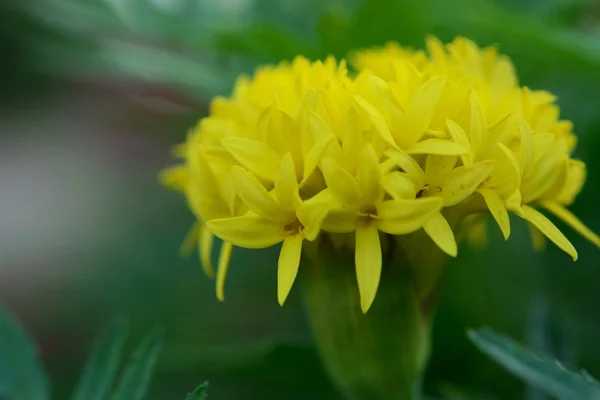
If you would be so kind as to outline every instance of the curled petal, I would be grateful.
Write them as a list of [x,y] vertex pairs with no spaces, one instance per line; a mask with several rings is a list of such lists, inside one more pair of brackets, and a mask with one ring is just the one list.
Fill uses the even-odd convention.
[[406,114],[407,130],[405,134],[411,136],[411,140],[414,144],[421,138],[431,122],[436,106],[444,89],[445,81],[444,77],[435,77],[423,84],[415,93],[409,103]]
[[300,262],[303,237],[301,234],[298,234],[285,237],[280,253],[278,263],[278,301],[280,305],[283,305],[288,295],[295,280],[298,270]]
[[444,205],[447,207],[455,205],[463,201],[475,191],[483,181],[489,177],[494,167],[494,163],[489,161],[484,161],[479,163],[466,166],[462,166],[454,169],[439,186],[441,190],[439,194],[444,200]]
[[525,205],[522,207],[525,219],[538,229],[549,239],[553,242],[560,248],[572,257],[575,262],[578,257],[577,251],[567,238],[562,233],[555,225],[542,214],[530,206]]
[[269,181],[273,181],[281,161],[281,155],[266,144],[259,141],[241,137],[229,137],[222,140],[222,144],[237,161],[243,166],[261,178]]
[[376,222],[379,230],[393,235],[406,234],[415,231],[421,228],[425,222],[441,209],[444,201],[438,197],[429,197],[411,200],[390,200],[382,202],[377,205],[377,214],[380,219]]
[[423,226],[423,228],[427,234],[440,249],[452,257],[457,257],[457,243],[453,232],[447,221],[440,212],[436,212],[431,218],[427,220]]
[[373,303],[378,287],[380,279],[382,263],[382,253],[378,229],[372,224],[357,226],[356,233],[355,256],[356,272],[361,301],[361,309],[365,314]]
[[293,204],[286,207],[282,206],[264,187],[258,180],[246,171],[239,167],[234,167],[232,171],[236,191],[240,198],[248,208],[259,216],[269,219],[281,221],[289,220],[293,215]]
[[406,173],[396,171],[387,174],[384,176],[383,183],[384,188],[393,199],[414,199],[419,190],[415,184],[415,182],[408,177]]
[[301,201],[299,196],[297,178],[295,172],[294,162],[290,153],[287,153],[283,158],[275,179],[274,186],[274,190],[280,204],[284,206],[285,209],[295,209]]
[[328,188],[330,189],[332,196],[342,204],[345,205],[357,204],[360,202],[361,198],[356,180],[350,174],[331,159],[328,158],[323,160],[321,168]]
[[366,113],[370,121],[373,125],[378,134],[382,137],[385,142],[393,148],[400,150],[394,139],[391,133],[387,124],[377,109],[362,97],[355,95],[354,100],[355,104]]
[[463,163],[465,165],[471,164],[473,161],[473,157],[471,153],[471,145],[469,140],[466,134],[462,128],[455,122],[451,120],[446,120],[446,126],[450,135],[455,142],[462,147],[468,151],[468,152],[460,156]]
[[283,239],[283,226],[279,223],[263,217],[251,215],[237,217],[217,219],[206,222],[208,228],[213,234],[221,239],[234,245],[240,247],[255,249],[270,247],[282,241]]

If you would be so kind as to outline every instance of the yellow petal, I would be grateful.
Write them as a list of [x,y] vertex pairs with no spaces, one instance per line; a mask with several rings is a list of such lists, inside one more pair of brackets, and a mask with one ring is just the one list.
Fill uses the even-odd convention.
[[207,220],[211,219],[224,217],[229,215],[229,211],[227,203],[222,197],[221,188],[202,151],[194,155],[194,162],[190,161],[190,166],[193,172],[193,178],[186,187],[186,197],[194,215],[199,219]]
[[423,84],[414,94],[406,110],[407,122],[406,132],[402,133],[411,136],[411,142],[416,143],[423,135],[426,128],[428,128],[437,104],[445,85],[445,79],[442,77],[435,77]]
[[232,170],[232,175],[237,193],[244,204],[252,211],[258,215],[265,218],[275,220],[288,220],[293,217],[293,205],[285,207],[272,196],[256,178],[241,168],[236,166]]
[[519,129],[521,142],[520,153],[519,152],[521,171],[523,171],[529,165],[533,156],[533,136],[531,128],[527,122],[521,117],[519,120]]
[[449,207],[460,203],[473,193],[483,181],[489,177],[494,167],[494,162],[484,161],[482,162],[456,168],[448,175],[444,181],[439,183],[441,190],[438,195],[444,198],[444,206]]
[[230,262],[232,247],[231,243],[223,242],[221,246],[219,259],[218,266],[216,284],[216,295],[219,301],[224,301],[224,286]]
[[457,245],[453,231],[447,221],[440,212],[436,212],[431,218],[427,220],[423,226],[423,228],[427,234],[440,249],[452,257],[457,257]]
[[295,209],[301,201],[299,196],[297,178],[295,172],[294,162],[290,153],[287,153],[283,158],[274,182],[274,190],[280,204],[287,209]]
[[199,229],[199,252],[201,264],[206,275],[211,278],[215,276],[215,272],[211,262],[212,250],[214,240],[214,236],[203,224]]
[[541,202],[542,207],[543,207],[561,219],[577,232],[595,245],[600,247],[600,237],[596,234],[590,229],[581,222],[578,218],[567,209],[558,203],[549,201]]
[[342,147],[346,154],[351,155],[358,155],[362,147],[364,132],[364,124],[355,106],[351,106],[348,110],[344,122],[344,133]]
[[386,143],[395,149],[399,149],[391,133],[387,124],[381,115],[376,108],[363,98],[357,95],[356,94],[353,98],[356,105],[366,113],[369,120],[373,125],[378,134],[383,138]]
[[525,219],[535,226],[538,229],[549,239],[553,242],[560,248],[567,253],[576,261],[578,257],[577,251],[570,242],[554,224],[543,215],[536,210],[529,206],[525,205],[522,208],[524,213]]
[[382,252],[377,228],[372,224],[358,226],[356,230],[355,259],[356,271],[358,284],[361,300],[361,308],[364,314],[367,312],[374,300],[378,287],[380,279],[382,263]]
[[333,140],[333,136],[324,136],[319,138],[312,148],[306,154],[304,158],[303,178],[301,184],[307,181],[315,170],[320,162],[328,147]]
[[239,247],[256,249],[269,247],[278,243],[283,240],[283,226],[279,223],[259,216],[249,215],[236,217],[217,219],[206,222],[208,228],[213,234],[221,239]]
[[360,201],[360,194],[356,180],[345,170],[332,160],[328,158],[322,161],[321,169],[326,183],[335,199],[344,205],[358,204]]
[[533,225],[531,223],[527,223],[531,237],[532,241],[532,244],[535,251],[540,252],[544,251],[546,247],[546,239],[543,233]]
[[202,222],[196,221],[192,226],[186,235],[180,247],[180,255],[183,257],[189,257],[192,253],[197,247],[202,226]]
[[385,175],[383,181],[383,185],[388,194],[394,199],[414,199],[419,189],[416,187],[415,182],[408,177],[407,174],[398,171],[394,171]]
[[278,301],[281,306],[283,305],[288,295],[295,280],[298,270],[300,262],[303,237],[301,234],[296,234],[285,238],[280,252],[278,263]]
[[485,140],[487,125],[483,111],[477,95],[473,92],[471,95],[470,103],[471,107],[470,118],[470,125],[471,146],[475,155],[480,155],[484,152]]
[[377,205],[377,215],[381,219],[375,222],[379,230],[393,235],[406,234],[417,230],[421,228],[425,222],[441,209],[443,201],[440,197],[426,197],[424,198],[409,200],[389,200],[382,202]]
[[406,152],[409,154],[422,154],[453,155],[461,155],[469,152],[464,148],[458,144],[448,140],[444,139],[434,138],[430,138],[419,142]]
[[357,177],[359,188],[362,193],[363,201],[367,204],[373,204],[377,201],[383,198],[382,175],[378,158],[372,145],[368,144],[359,155],[357,173]]
[[483,197],[489,210],[500,228],[506,241],[510,235],[510,222],[508,212],[504,202],[498,193],[491,189],[479,189],[478,191]]
[[460,156],[463,164],[467,165],[473,163],[473,157],[471,153],[471,145],[469,140],[466,134],[462,128],[455,122],[451,120],[446,120],[446,126],[451,137],[456,143],[468,151]]
[[413,177],[416,181],[421,182],[425,180],[425,174],[418,162],[411,156],[407,154],[400,151],[391,150],[386,152],[385,155],[396,162],[397,165],[413,179]]
[[281,161],[281,155],[264,143],[259,141],[240,137],[229,137],[222,140],[222,144],[239,163],[250,171],[254,173],[261,178],[270,181],[274,180],[276,174]]
[[432,155],[428,155],[426,160],[425,169],[426,181],[429,183],[440,181],[442,178],[452,171],[458,160],[458,156],[448,156]]
[[177,165],[166,168],[160,172],[158,179],[161,184],[166,187],[172,190],[175,190],[180,192],[184,192],[187,185],[190,179],[190,173],[189,168],[185,165]]
[[585,164],[579,160],[569,160],[568,178],[564,187],[558,196],[557,200],[561,203],[567,205],[571,205],[581,190],[585,182],[587,173]]
[[304,201],[297,211],[297,217],[298,219],[304,227],[304,235],[307,240],[311,241],[315,240],[322,227],[323,222],[328,213],[332,203],[330,192],[326,189],[309,199]]

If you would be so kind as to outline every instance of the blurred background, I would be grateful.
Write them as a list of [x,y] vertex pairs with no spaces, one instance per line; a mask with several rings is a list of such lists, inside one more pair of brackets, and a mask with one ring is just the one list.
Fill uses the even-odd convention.
[[[572,210],[595,231],[600,233],[600,212],[596,209],[600,188],[600,1],[596,0],[349,0],[17,0],[0,5],[1,90],[0,95],[0,302],[12,311],[35,338],[53,383],[54,399],[66,398],[75,383],[95,336],[118,315],[129,315],[134,339],[156,325],[165,326],[168,337],[148,399],[178,399],[202,380],[210,380],[210,399],[336,399],[313,348],[296,288],[283,309],[276,302],[276,251],[235,250],[226,287],[226,303],[216,301],[213,282],[203,275],[197,256],[182,259],[178,250],[193,221],[181,196],[159,187],[156,173],[171,162],[170,148],[184,139],[187,128],[204,115],[213,95],[227,95],[236,76],[257,66],[302,54],[315,60],[330,54],[343,58],[349,50],[396,40],[405,45],[423,47],[425,34],[436,34],[445,42],[457,35],[469,36],[481,45],[496,44],[515,61],[521,84],[557,94],[564,118],[573,120],[580,140],[576,154],[588,164],[589,178]],[[464,335],[468,327],[489,326],[600,377],[600,290],[600,255],[596,248],[565,227],[580,256],[577,263],[550,244],[544,254],[534,254],[523,222],[514,217],[515,232],[507,244],[490,224],[490,245],[485,249],[461,248],[460,257],[449,264],[442,284],[434,336],[433,354],[425,384],[427,393],[456,399],[544,399],[478,353]]]

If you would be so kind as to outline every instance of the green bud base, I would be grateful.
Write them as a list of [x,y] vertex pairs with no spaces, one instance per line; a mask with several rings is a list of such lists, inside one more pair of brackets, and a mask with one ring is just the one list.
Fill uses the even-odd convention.
[[303,259],[302,276],[306,313],[313,331],[315,341],[326,369],[345,398],[355,400],[405,400],[418,398],[421,378],[429,355],[430,335],[430,307],[418,300],[414,286],[413,275],[401,249],[393,244],[384,253],[383,267],[379,288],[374,303],[365,315],[361,310],[353,253],[346,248],[336,248],[326,240],[321,240],[309,255]]

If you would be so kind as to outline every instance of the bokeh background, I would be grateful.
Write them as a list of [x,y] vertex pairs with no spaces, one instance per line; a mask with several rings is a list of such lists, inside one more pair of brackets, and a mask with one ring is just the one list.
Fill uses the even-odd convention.
[[[187,129],[204,114],[213,95],[227,95],[236,76],[263,63],[270,63],[302,54],[316,60],[330,54],[343,58],[352,48],[381,45],[390,40],[421,48],[426,34],[435,34],[445,41],[464,34],[482,45],[496,44],[515,61],[521,84],[557,94],[564,117],[573,120],[580,140],[576,154],[588,164],[588,182],[572,210],[594,230],[600,232],[600,34],[600,2],[596,0],[349,0],[30,0],[0,5],[1,88],[0,93],[0,301],[18,317],[37,341],[57,399],[68,397],[96,335],[119,314],[131,317],[133,345],[152,326],[165,326],[168,337],[148,399],[180,399],[200,381],[211,380],[210,399],[338,399],[327,379],[312,346],[297,289],[282,309],[276,302],[275,251],[235,250],[226,287],[226,303],[216,301],[213,282],[203,275],[197,256],[182,258],[178,249],[193,221],[181,197],[160,187],[157,181],[158,170],[171,163],[170,148],[184,139]],[[507,243],[490,224],[490,245],[484,249],[461,247],[459,258],[449,263],[440,292],[432,357],[425,384],[427,393],[452,399],[544,399],[483,357],[465,337],[466,328],[488,326],[556,356],[563,361],[600,377],[600,251],[565,227],[581,258],[575,263],[550,244],[544,254],[534,254],[523,222],[513,217],[516,229]]]

